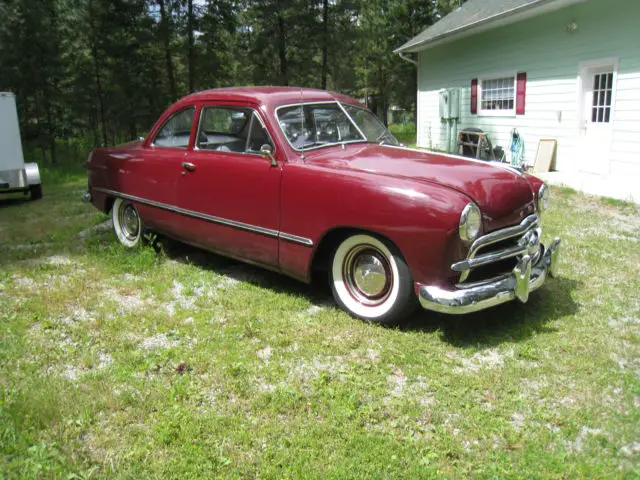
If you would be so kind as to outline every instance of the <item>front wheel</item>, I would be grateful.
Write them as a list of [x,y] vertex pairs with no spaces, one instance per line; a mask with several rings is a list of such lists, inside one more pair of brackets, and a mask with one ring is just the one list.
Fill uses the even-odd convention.
[[336,302],[352,315],[363,320],[388,325],[398,324],[405,320],[417,304],[413,289],[413,280],[403,257],[396,247],[370,235],[364,234],[355,234],[342,241],[334,251],[330,272],[330,285]]
[[116,199],[113,205],[112,212],[112,220],[114,230],[119,241],[126,247],[133,248],[139,245],[142,237],[142,222],[136,207],[131,202],[120,199]]

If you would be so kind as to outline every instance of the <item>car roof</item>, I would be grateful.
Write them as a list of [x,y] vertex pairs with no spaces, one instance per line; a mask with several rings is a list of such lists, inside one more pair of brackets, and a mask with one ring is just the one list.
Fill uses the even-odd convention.
[[204,101],[225,101],[255,103],[272,109],[281,105],[310,102],[337,101],[360,105],[357,101],[350,97],[334,92],[324,90],[296,87],[258,86],[246,86],[244,87],[233,87],[212,89],[194,93],[184,97],[177,102],[181,105]]

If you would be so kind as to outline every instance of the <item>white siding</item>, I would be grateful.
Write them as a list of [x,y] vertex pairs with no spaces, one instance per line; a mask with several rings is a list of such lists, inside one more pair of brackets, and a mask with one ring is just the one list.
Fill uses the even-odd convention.
[[[640,0],[591,0],[585,3],[569,7],[422,52],[419,59],[418,88],[418,146],[445,150],[447,143],[445,124],[440,122],[438,105],[440,88],[461,87],[461,127],[478,127],[489,133],[494,143],[508,149],[511,129],[517,128],[525,142],[525,161],[533,163],[538,142],[542,138],[558,139],[557,170],[577,171],[579,166],[576,145],[578,134],[578,79],[580,63],[607,58],[618,58],[618,68],[613,123],[613,140],[610,157],[610,171],[612,175],[640,174],[640,30],[637,23],[640,18]],[[526,115],[495,117],[470,114],[470,84],[472,79],[504,72],[527,72]],[[566,27],[569,22],[577,22],[577,32],[568,33]]]

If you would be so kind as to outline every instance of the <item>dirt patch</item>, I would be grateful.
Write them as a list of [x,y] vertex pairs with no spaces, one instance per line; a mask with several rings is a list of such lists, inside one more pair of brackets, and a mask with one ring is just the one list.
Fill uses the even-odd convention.
[[115,302],[120,313],[125,314],[129,312],[138,310],[154,302],[150,299],[143,300],[139,294],[121,294],[116,290],[112,288],[109,288],[104,291],[104,296]]
[[301,313],[304,315],[307,316],[313,316],[324,310],[325,307],[318,305],[313,305]]
[[521,413],[517,412],[512,414],[512,417],[510,423],[513,429],[517,431],[521,431],[525,423],[525,415]]
[[565,443],[566,448],[570,451],[576,453],[582,453],[585,449],[586,445],[591,437],[601,435],[602,431],[599,429],[593,429],[586,426],[583,426],[574,441],[569,441]]
[[301,360],[289,364],[288,383],[300,383],[304,385],[317,378],[322,374],[328,374],[331,378],[335,378],[340,380],[344,380],[344,370],[349,361],[342,357],[324,357],[316,356],[309,361]]
[[180,344],[179,340],[170,338],[169,339],[168,335],[163,333],[164,334],[157,334],[150,337],[146,337],[140,342],[139,347],[140,349],[149,351],[161,349],[166,349],[174,347]]
[[429,387],[426,378],[419,376],[412,380],[407,377],[401,369],[397,368],[387,377],[388,393],[389,395],[383,399],[383,403],[388,403],[393,399],[404,399],[418,403],[422,406],[429,406],[435,404],[435,398]]
[[71,259],[70,257],[62,255],[55,255],[49,257],[45,259],[43,263],[56,266],[73,265],[78,264],[78,262]]
[[107,220],[107,221],[86,229],[78,233],[78,237],[81,239],[85,239],[89,236],[98,233],[104,232],[113,229],[113,224],[112,220]]
[[61,319],[61,323],[68,325],[73,324],[77,322],[83,322],[92,321],[93,317],[85,308],[81,307],[77,307],[72,310],[69,315]]
[[14,275],[12,278],[13,280],[19,287],[29,289],[33,289],[37,287],[37,283],[32,279],[28,277],[18,276],[20,275]]
[[[478,352],[469,358],[458,358],[458,360],[462,365],[453,369],[453,373],[473,373],[485,369],[498,369],[503,367],[506,358],[512,358],[514,354],[513,350],[508,350],[502,353],[495,349],[490,349],[483,352]],[[457,358],[456,354],[453,358]]]
[[402,395],[406,387],[407,378],[403,371],[397,368],[392,374],[387,377],[388,388],[389,390],[389,394],[394,397],[398,397]]
[[267,346],[261,349],[256,352],[259,358],[263,361],[268,364],[272,353],[271,347],[267,345]]

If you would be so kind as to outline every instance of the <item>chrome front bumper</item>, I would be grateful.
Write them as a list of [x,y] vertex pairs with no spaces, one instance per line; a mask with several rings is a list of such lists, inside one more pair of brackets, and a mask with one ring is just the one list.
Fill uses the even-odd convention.
[[516,299],[524,303],[528,300],[529,293],[541,287],[545,282],[547,275],[555,276],[558,269],[561,238],[557,236],[550,246],[534,266],[529,255],[524,255],[513,270],[511,274],[501,279],[479,285],[462,288],[445,289],[440,287],[423,285],[419,289],[419,300],[423,308],[441,313],[456,314],[469,313],[489,308]]

